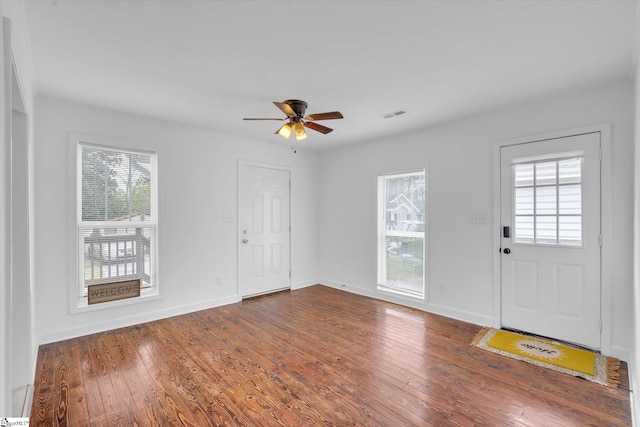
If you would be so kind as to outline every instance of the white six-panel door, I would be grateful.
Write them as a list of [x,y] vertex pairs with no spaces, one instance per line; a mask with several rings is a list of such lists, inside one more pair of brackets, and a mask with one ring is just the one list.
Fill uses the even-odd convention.
[[601,295],[600,252],[601,241],[600,208],[600,132],[501,147],[501,322],[503,326],[579,344],[593,348],[600,348]]
[[290,288],[290,172],[286,170],[239,163],[239,226],[240,250],[239,283],[241,297],[247,297]]

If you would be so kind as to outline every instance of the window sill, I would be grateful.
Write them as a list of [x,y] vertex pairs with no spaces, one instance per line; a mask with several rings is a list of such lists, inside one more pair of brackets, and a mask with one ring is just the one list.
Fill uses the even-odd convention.
[[414,300],[418,300],[425,301],[426,299],[424,294],[420,294],[408,291],[404,291],[392,288],[386,287],[382,285],[378,285],[377,290],[379,292],[392,295],[405,297]]
[[72,302],[70,309],[70,314],[77,314],[90,312],[113,308],[144,303],[161,299],[161,296],[158,291],[157,293],[133,298],[129,298],[120,300],[88,305],[85,300],[84,304],[80,304]]

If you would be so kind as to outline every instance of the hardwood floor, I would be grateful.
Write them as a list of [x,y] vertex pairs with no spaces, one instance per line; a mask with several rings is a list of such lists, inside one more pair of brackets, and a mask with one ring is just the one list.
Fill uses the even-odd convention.
[[481,327],[318,285],[290,292],[284,292],[213,309],[41,346],[39,350],[30,426],[92,426],[109,425],[134,426],[273,426],[354,425],[373,426],[475,426],[614,426],[631,425],[629,390],[607,387],[481,350],[468,345]]

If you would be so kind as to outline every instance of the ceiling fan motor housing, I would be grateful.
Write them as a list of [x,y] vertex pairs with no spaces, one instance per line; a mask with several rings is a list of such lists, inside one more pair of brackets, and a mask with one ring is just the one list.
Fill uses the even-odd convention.
[[300,100],[290,99],[292,100],[287,100],[283,101],[283,103],[289,105],[296,114],[296,116],[300,119],[304,117],[306,110],[308,106],[307,102]]

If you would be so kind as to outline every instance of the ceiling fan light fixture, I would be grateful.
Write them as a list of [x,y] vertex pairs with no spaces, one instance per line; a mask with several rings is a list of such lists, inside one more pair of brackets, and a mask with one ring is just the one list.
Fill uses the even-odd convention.
[[305,127],[317,132],[327,134],[334,130],[318,123],[316,121],[339,119],[345,118],[339,111],[335,111],[305,115],[308,104],[301,100],[290,99],[282,102],[273,101],[273,104],[285,114],[286,118],[244,117],[243,120],[253,121],[272,120],[287,122],[275,132],[288,140],[292,132],[298,141],[306,139],[307,137]]
[[296,138],[296,140],[303,140],[307,138],[303,123],[301,122],[296,122],[293,127],[294,134]]
[[290,137],[292,130],[292,128],[290,124],[288,123],[286,123],[279,129],[277,133],[286,139],[287,139]]

